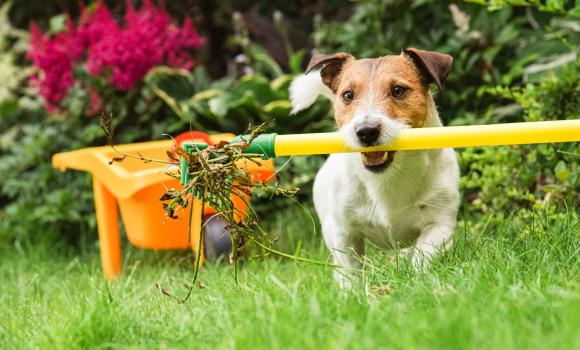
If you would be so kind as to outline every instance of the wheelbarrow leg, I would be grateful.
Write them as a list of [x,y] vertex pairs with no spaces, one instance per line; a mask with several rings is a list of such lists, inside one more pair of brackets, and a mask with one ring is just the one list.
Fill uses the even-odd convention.
[[120,276],[122,267],[121,254],[120,236],[117,205],[116,199],[104,185],[93,175],[93,180],[95,203],[102,263],[104,275],[110,278],[115,278]]

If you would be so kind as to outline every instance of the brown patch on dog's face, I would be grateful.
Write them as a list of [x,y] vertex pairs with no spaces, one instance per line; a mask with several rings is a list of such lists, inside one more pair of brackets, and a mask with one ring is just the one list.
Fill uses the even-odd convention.
[[[334,105],[335,119],[347,145],[354,147],[371,147],[389,143],[395,140],[400,131],[405,128],[420,128],[424,126],[429,116],[430,105],[434,103],[428,87],[434,82],[440,89],[451,69],[452,57],[443,54],[413,49],[407,49],[400,55],[385,56],[380,58],[356,60],[353,56],[343,53],[331,55],[315,55],[310,62],[307,72],[318,66],[322,65],[321,75],[323,83],[337,95]],[[371,151],[361,153],[363,165],[371,172],[379,173],[387,169],[396,157],[396,151]]]
[[[340,73],[335,80],[338,86],[336,91],[337,97],[334,104],[337,126],[342,127],[347,124],[362,110],[381,111],[389,118],[406,124],[414,128],[419,128],[423,126],[427,117],[429,93],[429,86],[424,81],[412,59],[403,54],[399,56],[387,56],[375,59],[369,59],[357,60],[346,63]],[[349,103],[348,99],[352,99]]]

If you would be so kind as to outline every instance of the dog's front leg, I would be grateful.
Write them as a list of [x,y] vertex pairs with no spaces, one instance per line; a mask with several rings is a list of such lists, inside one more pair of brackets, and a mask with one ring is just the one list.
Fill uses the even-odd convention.
[[414,251],[412,255],[412,261],[415,268],[425,267],[429,265],[430,261],[436,258],[440,254],[452,246],[453,240],[454,227],[448,225],[433,223],[422,230],[421,234],[418,238],[413,249]]
[[340,225],[330,218],[323,225],[323,232],[326,243],[334,258],[334,264],[342,266],[335,271],[335,278],[340,284],[341,288],[349,288],[352,275],[361,269],[362,265],[361,261],[357,256],[363,256],[365,249],[364,241],[359,234],[346,231],[343,225]]

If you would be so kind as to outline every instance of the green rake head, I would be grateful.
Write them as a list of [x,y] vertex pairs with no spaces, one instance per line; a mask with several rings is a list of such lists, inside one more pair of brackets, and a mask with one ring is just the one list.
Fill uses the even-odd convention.
[[[266,160],[276,157],[274,144],[277,133],[271,133],[269,134],[264,134],[260,135],[253,140],[248,148],[243,151],[243,153],[254,154],[263,154],[262,159]],[[202,143],[184,142],[182,147],[186,152],[192,155],[196,154],[196,147],[200,150],[208,149],[208,144]],[[185,185],[191,178],[187,171],[188,167],[188,162],[186,158],[182,157],[181,180],[181,185]],[[231,140],[230,144],[249,139],[250,135],[240,135]]]
[[[228,201],[227,201],[219,195],[215,195],[210,192],[206,198],[206,202],[217,211],[230,211],[230,205]],[[194,196],[198,199],[202,200],[202,194],[200,190],[196,188],[193,192],[193,196]],[[231,177],[226,178],[226,182],[230,188],[233,182]]]
[[[277,134],[274,133],[270,134],[264,134],[260,135],[253,140],[248,148],[247,147],[242,153],[253,154],[263,154],[262,159],[266,160],[275,157],[274,141]],[[229,202],[223,198],[221,194],[217,194],[207,193],[206,202],[217,211],[231,210]],[[208,148],[208,143],[199,143],[187,142],[182,144],[182,148],[189,154],[194,155],[199,150],[204,150]],[[188,172],[188,162],[186,158],[182,156],[181,180],[181,184],[184,185],[192,178]],[[240,135],[231,140],[230,143],[231,144],[249,139],[250,135]],[[202,199],[202,194],[200,190],[196,188],[193,192],[193,195],[199,199]],[[229,175],[225,182],[231,187],[233,183],[233,178]],[[210,154],[210,160],[212,157]]]

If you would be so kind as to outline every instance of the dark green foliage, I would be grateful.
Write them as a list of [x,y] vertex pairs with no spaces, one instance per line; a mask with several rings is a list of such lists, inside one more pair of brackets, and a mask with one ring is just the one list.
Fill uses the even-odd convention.
[[[71,170],[64,173],[52,168],[52,156],[57,153],[71,151],[83,148],[108,145],[105,136],[99,125],[97,118],[87,116],[89,99],[87,90],[79,88],[64,102],[69,108],[65,113],[50,115],[33,99],[27,106],[20,106],[11,99],[0,106],[0,130],[5,130],[0,139],[0,240],[39,234],[51,234],[63,235],[72,241],[78,241],[79,233],[86,233],[93,237],[97,234],[94,209],[91,174]],[[110,91],[105,109],[118,112],[116,139],[117,144],[163,139],[162,134],[185,130],[188,123],[170,117],[171,111],[144,85],[139,89],[132,90],[126,94]],[[19,95],[21,99],[31,100],[28,96]]]
[[[462,170],[462,185],[472,201],[472,209],[482,209],[487,212],[517,211],[521,208],[541,210],[546,202],[561,203],[561,210],[577,210],[577,205],[570,203],[571,196],[578,197],[578,175],[580,163],[580,150],[577,142],[570,143],[491,147],[471,147],[458,153]],[[517,87],[513,88],[499,86],[488,90],[489,93],[503,96],[520,104],[524,111],[521,121],[530,122],[534,121],[576,119],[580,119],[580,62],[576,61],[570,65],[563,67],[560,75],[543,79],[538,85],[528,84],[522,88]],[[568,206],[564,205],[561,200],[567,198]],[[576,157],[567,153],[579,154]]]
[[[321,98],[312,108],[290,116],[291,107],[288,97],[288,88],[292,79],[292,75],[282,75],[272,80],[261,74],[246,75],[236,81],[226,78],[211,82],[205,74],[204,68],[198,68],[192,73],[174,74],[160,73],[151,75],[148,81],[154,87],[153,91],[161,97],[183,121],[187,122],[191,121],[198,129],[216,132],[227,132],[238,134],[246,130],[249,123],[256,125],[272,119],[277,120],[268,131],[284,134],[311,132],[333,131],[333,118],[332,103],[326,99]],[[174,85],[175,80],[178,84]]]
[[[522,36],[527,36],[529,31],[523,11],[509,8],[494,12],[490,12],[483,6],[461,3],[451,5],[446,1],[429,1],[407,0],[403,1],[383,0],[374,1],[362,0],[355,8],[353,16],[344,23],[329,22],[318,33],[323,38],[318,49],[324,53],[343,51],[352,53],[356,58],[367,58],[385,55],[400,54],[402,49],[410,47],[449,54],[454,58],[453,67],[441,94],[437,94],[436,99],[440,109],[440,115],[446,125],[459,118],[470,123],[483,116],[496,99],[490,96],[482,96],[478,93],[489,84],[509,83],[522,75],[521,66],[526,61],[517,42]],[[449,7],[454,7],[453,14]]]
[[[310,37],[317,50],[324,53],[346,51],[360,58],[400,53],[401,48],[411,47],[448,53],[454,57],[453,70],[436,99],[445,125],[457,125],[566,119],[579,117],[578,64],[573,53],[580,42],[580,33],[570,5],[563,6],[570,11],[566,17],[554,1],[538,9],[511,5],[512,1],[496,2],[493,8],[476,4],[415,0],[363,0],[352,4],[352,16],[331,18],[326,11],[339,3],[325,4],[323,20],[314,18],[316,32]],[[191,72],[156,67],[140,86],[125,94],[108,87],[106,80],[95,79],[90,83],[103,92],[106,112],[114,112],[118,144],[159,139],[163,133],[176,135],[191,128],[211,133],[226,132],[237,134],[266,120],[277,119],[270,131],[282,134],[333,131],[334,127],[332,103],[321,97],[313,107],[291,117],[287,89],[293,75],[302,72],[310,56],[307,48],[293,52],[293,18],[272,24],[272,38],[279,40],[285,53],[265,51],[264,39],[255,35],[255,25],[245,11],[229,29],[230,37],[223,63],[241,51],[244,55],[232,75],[214,81],[205,71],[217,63],[197,61],[200,67]],[[107,144],[95,118],[85,117],[89,104],[89,92],[84,86],[75,86],[72,96],[65,102],[68,110],[60,115],[49,116],[38,108],[21,107],[15,99],[0,102],[0,238],[33,233],[35,225],[51,223],[48,227],[56,232],[77,232],[86,228],[94,234],[94,216],[90,175],[72,171],[61,173],[51,168],[50,159],[54,153]],[[458,151],[463,176],[462,187],[470,210],[487,213],[534,209],[573,195],[577,176],[578,158],[557,151],[578,152],[576,143],[566,144],[510,147],[472,148]],[[321,156],[291,158],[281,174],[284,186],[301,188],[297,201],[310,205],[312,181],[325,158]],[[278,210],[295,204],[292,199],[282,198],[270,202],[266,199],[253,202],[261,216],[268,217]],[[93,80],[80,68],[74,76]],[[238,8],[228,7],[215,18],[231,13]],[[256,4],[263,16],[270,7]],[[249,68],[253,75],[242,75],[242,68]],[[291,6],[279,9],[295,15]],[[287,159],[276,159],[278,167],[286,163]],[[250,5],[246,4],[239,8],[244,12]],[[204,5],[202,13],[212,6]]]
[[[155,91],[185,123],[191,122],[194,129],[212,132],[226,132],[237,134],[244,132],[249,124],[258,125],[264,121],[276,119],[268,131],[283,134],[322,132],[330,132],[334,130],[333,110],[331,101],[321,96],[310,109],[290,115],[291,106],[288,97],[288,87],[293,76],[285,74],[271,80],[262,74],[246,75],[236,81],[228,77],[213,82],[207,77],[203,68],[194,69],[193,74],[166,71],[149,76],[148,81]],[[313,179],[324,160],[324,156],[293,157],[281,173],[283,180],[282,186],[286,189],[300,188],[298,195],[299,201],[311,201]],[[269,197],[253,200],[254,209],[264,217],[272,215],[274,211],[295,204],[295,198],[277,197],[271,201]],[[288,157],[274,159],[278,168],[288,162]],[[178,81],[179,90],[175,88],[174,81]],[[272,69],[266,68],[266,74]],[[191,94],[183,94],[186,90]]]
[[16,110],[3,116],[0,120],[0,127],[11,126],[11,137],[4,137],[0,153],[0,239],[6,239],[36,232],[44,234],[87,230],[87,226],[94,229],[95,223],[92,199],[92,180],[85,174],[68,172],[63,174],[52,169],[51,156],[61,150],[84,144],[79,142],[78,137],[73,140],[69,139],[75,131],[57,119],[48,119],[43,112],[36,110]]

